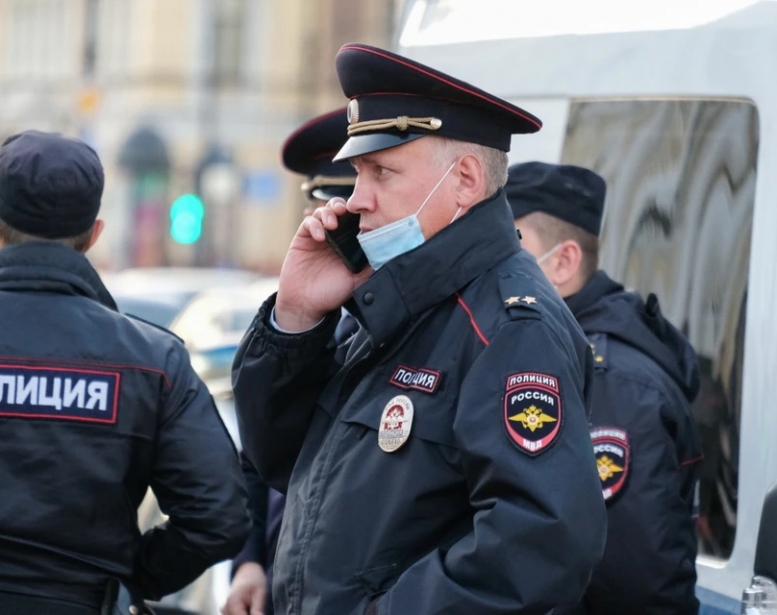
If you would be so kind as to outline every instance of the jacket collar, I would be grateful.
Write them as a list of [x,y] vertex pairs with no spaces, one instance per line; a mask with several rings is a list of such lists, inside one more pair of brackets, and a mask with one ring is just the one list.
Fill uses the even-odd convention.
[[118,310],[115,302],[103,284],[97,273],[83,254],[65,246],[49,242],[29,242],[0,249],[0,290],[22,292],[26,291],[51,292],[84,296],[96,301],[113,310]]
[[520,247],[511,212],[504,193],[501,189],[495,195],[473,207],[468,213],[432,237],[417,248],[392,259],[355,290],[346,308],[358,318],[369,332],[375,345],[384,343],[420,314],[438,304],[511,255],[519,251]]
[[620,284],[614,281],[603,271],[599,270],[592,275],[580,291],[564,299],[568,307],[578,321],[583,320],[582,316],[591,306],[595,304],[605,296],[623,291],[624,287]]

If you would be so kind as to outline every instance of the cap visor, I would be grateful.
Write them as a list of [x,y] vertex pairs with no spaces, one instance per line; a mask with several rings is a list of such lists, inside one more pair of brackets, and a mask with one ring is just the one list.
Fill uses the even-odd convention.
[[351,136],[333,159],[334,162],[351,158],[378,151],[387,149],[401,145],[422,137],[427,135],[411,133],[400,135],[385,133],[377,133],[373,134]]
[[342,198],[346,200],[352,195],[355,186],[321,186],[312,190],[311,195],[313,198],[321,200],[328,201],[333,198],[338,197]]

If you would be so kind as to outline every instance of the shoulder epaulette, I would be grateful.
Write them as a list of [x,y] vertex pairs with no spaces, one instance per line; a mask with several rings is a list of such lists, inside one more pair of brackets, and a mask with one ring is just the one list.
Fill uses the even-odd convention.
[[607,359],[607,337],[605,334],[597,333],[588,336],[589,343],[593,352],[594,362],[595,368],[600,369],[607,369],[608,362]]
[[541,316],[541,308],[540,299],[537,293],[535,280],[528,276],[521,274],[499,276],[499,287],[504,307],[513,318],[523,318],[530,317],[537,318]]

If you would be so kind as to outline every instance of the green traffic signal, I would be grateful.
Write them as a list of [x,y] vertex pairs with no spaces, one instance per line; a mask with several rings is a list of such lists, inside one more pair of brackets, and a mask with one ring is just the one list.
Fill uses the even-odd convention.
[[170,211],[171,222],[170,233],[173,240],[178,243],[183,244],[192,244],[198,241],[202,234],[202,224],[204,216],[204,205],[202,199],[198,196],[194,194],[185,194],[180,196],[172,203]]

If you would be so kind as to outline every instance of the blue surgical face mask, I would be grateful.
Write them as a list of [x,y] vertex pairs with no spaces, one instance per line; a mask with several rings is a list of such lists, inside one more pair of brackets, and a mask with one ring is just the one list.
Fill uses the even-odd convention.
[[[373,269],[377,270],[390,260],[423,244],[425,240],[418,218],[420,212],[454,167],[457,161],[454,161],[423,202],[416,213],[371,231],[357,235],[357,239]],[[460,210],[458,210],[452,221],[456,219]]]

